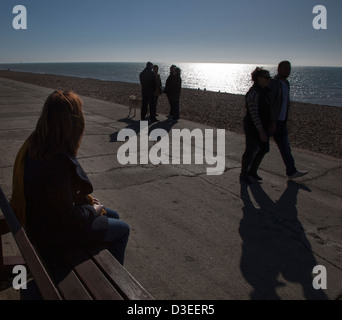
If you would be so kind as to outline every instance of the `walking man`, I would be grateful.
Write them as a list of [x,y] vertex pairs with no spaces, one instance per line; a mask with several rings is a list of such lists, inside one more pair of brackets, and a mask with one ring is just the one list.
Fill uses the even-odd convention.
[[276,130],[273,135],[273,137],[278,147],[285,165],[286,167],[286,173],[290,180],[291,179],[301,177],[307,174],[307,171],[302,172],[298,171],[295,165],[295,161],[292,155],[288,134],[287,122],[290,103],[290,85],[288,79],[291,73],[291,63],[288,61],[281,61],[278,66],[278,73],[271,81],[269,85],[271,89],[271,101],[276,124]]

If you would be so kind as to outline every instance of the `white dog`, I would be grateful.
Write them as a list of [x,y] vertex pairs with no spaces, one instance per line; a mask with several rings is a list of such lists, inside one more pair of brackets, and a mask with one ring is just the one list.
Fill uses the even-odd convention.
[[136,95],[131,95],[129,98],[129,103],[128,101],[129,109],[129,115],[126,117],[130,117],[132,110],[133,109],[134,109],[134,113],[133,117],[137,116],[136,115],[136,108],[141,109],[142,103],[142,99],[135,96]]

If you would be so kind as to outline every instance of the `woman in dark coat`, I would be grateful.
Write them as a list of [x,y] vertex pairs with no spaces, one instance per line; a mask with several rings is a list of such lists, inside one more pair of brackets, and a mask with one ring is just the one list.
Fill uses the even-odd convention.
[[249,177],[252,177],[257,180],[263,180],[257,173],[259,167],[265,154],[269,152],[269,137],[274,129],[275,125],[270,103],[268,96],[269,92],[268,85],[271,79],[268,71],[261,68],[256,68],[252,74],[252,79],[254,83],[246,95],[246,115],[244,119],[244,128],[246,140],[246,148],[242,157],[242,161],[240,178],[240,182],[251,183]]
[[93,187],[86,174],[77,160],[76,155],[80,145],[84,130],[84,119],[82,109],[82,102],[79,96],[69,91],[56,91],[47,98],[35,130],[26,141],[17,156],[14,168],[12,206],[19,219],[25,226],[28,235],[38,249],[45,249],[78,247],[98,243],[108,243],[108,249],[123,265],[125,249],[128,241],[130,229],[128,225],[119,219],[119,215],[111,209],[106,208],[89,195],[93,192]]
[[170,118],[171,116],[173,121],[178,121],[180,117],[179,114],[179,103],[181,92],[182,79],[181,78],[181,69],[177,67],[175,67],[172,72],[172,76],[170,76],[164,90],[164,93],[166,93],[170,104],[171,109],[170,112]]

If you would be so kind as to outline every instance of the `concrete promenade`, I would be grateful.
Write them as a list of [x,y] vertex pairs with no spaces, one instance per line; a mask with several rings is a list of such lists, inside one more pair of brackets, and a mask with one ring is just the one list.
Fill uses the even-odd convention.
[[[285,170],[277,148],[272,142],[271,151],[264,159],[259,173],[264,179],[262,183],[254,182],[251,186],[239,185],[240,160],[244,149],[244,136],[226,131],[225,169],[223,174],[211,176],[206,174],[207,164],[154,164],[121,165],[117,158],[117,151],[124,142],[117,142],[118,131],[129,127],[139,133],[139,110],[135,119],[127,119],[128,107],[83,96],[86,128],[78,158],[93,184],[95,196],[105,205],[119,212],[122,219],[131,226],[131,234],[126,253],[125,266],[156,299],[217,300],[282,299],[342,299],[342,159],[334,158],[297,149],[292,150],[299,170],[309,170],[308,176],[295,181],[287,181]],[[0,186],[6,190],[12,183],[12,173],[15,156],[22,143],[34,129],[45,99],[55,88],[49,89],[0,78]],[[171,127],[165,115],[159,115],[160,122],[150,125],[149,130],[163,128],[171,134],[173,129],[205,129],[210,127],[184,120]],[[327,289],[314,289],[312,283],[316,274],[312,272],[316,265],[325,266],[327,274]],[[0,299],[18,299],[17,291],[3,284]],[[4,236],[6,254],[15,251],[12,236]]]

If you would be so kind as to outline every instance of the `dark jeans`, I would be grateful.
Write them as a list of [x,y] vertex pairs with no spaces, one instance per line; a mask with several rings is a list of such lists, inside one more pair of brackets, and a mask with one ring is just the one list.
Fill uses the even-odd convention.
[[113,210],[109,209],[110,208],[106,208],[106,214],[108,217],[108,230],[104,240],[107,244],[107,248],[110,253],[123,265],[124,261],[125,250],[127,245],[130,232],[130,228],[128,224],[123,221],[119,219],[119,214]]
[[170,108],[171,106],[170,115],[172,115],[173,120],[179,120],[180,116],[179,115],[179,100],[170,100],[169,98]]
[[154,96],[155,104],[157,110],[157,108],[158,104],[159,96]]
[[249,126],[245,124],[244,126],[246,145],[245,151],[242,157],[241,174],[246,176],[248,172],[256,173],[264,157],[270,150],[269,140],[266,142],[261,142],[260,137],[258,130]]
[[286,167],[286,174],[289,176],[295,173],[297,170],[295,166],[295,161],[292,155],[290,144],[288,137],[288,131],[286,121],[278,121],[277,124],[277,129],[275,133],[274,132],[273,137],[278,147]]
[[153,120],[151,121],[156,120],[156,111],[155,96],[153,95],[143,95],[142,100],[141,115],[141,119],[144,120],[147,114],[148,107],[149,107],[150,113],[150,119]]

